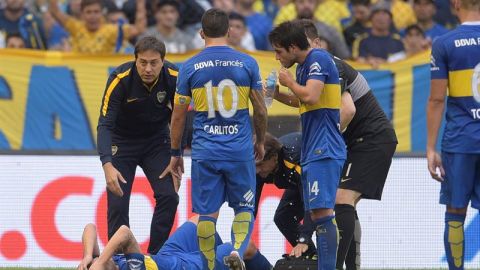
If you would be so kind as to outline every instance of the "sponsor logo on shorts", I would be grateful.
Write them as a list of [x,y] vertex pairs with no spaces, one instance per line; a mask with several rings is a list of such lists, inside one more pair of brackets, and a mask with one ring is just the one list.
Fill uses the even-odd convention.
[[254,193],[250,190],[248,190],[243,196],[243,197],[248,203],[252,202],[252,201],[254,197]]
[[140,270],[142,268],[143,262],[143,261],[136,259],[128,259],[127,262],[130,270]]

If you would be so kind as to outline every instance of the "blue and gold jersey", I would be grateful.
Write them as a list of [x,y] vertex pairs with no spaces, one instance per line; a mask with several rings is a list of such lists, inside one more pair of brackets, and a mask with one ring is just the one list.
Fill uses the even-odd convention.
[[177,85],[177,89],[175,97],[175,104],[189,104],[192,97],[195,111],[192,147],[192,159],[220,160],[231,161],[245,161],[254,159],[253,151],[252,130],[249,114],[249,95],[251,90],[262,91],[262,85],[258,65],[252,57],[226,46],[208,47],[184,63],[180,70]]
[[300,110],[302,126],[302,151],[301,160],[302,166],[312,161],[329,158],[332,159],[345,159],[346,155],[345,144],[339,129],[340,116],[341,92],[338,71],[333,60],[326,51],[317,49],[312,49],[307,56],[304,62],[297,66],[296,74],[297,82],[301,85],[305,86],[308,80],[319,80],[324,83],[324,87],[317,103],[313,105],[300,104]]
[[480,37],[480,23],[463,24],[446,34],[437,38],[433,44],[432,48],[431,63],[431,79],[448,79],[448,93],[446,111],[446,124],[442,142],[442,151],[457,153],[480,153]]

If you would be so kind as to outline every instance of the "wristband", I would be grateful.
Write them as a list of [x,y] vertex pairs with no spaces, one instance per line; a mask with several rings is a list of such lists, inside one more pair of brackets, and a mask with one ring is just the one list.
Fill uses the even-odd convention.
[[179,149],[170,149],[170,153],[172,157],[178,157],[182,156],[182,151]]

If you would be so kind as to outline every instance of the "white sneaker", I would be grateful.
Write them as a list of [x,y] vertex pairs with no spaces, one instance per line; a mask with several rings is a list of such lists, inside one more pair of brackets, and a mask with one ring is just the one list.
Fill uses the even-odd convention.
[[224,264],[228,266],[230,270],[246,270],[245,264],[243,260],[241,258],[237,251],[232,251],[229,256],[224,257]]

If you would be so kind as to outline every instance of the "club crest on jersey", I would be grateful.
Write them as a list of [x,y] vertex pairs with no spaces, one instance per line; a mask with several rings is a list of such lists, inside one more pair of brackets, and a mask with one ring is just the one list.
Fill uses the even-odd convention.
[[166,92],[161,91],[157,93],[157,99],[159,103],[161,103],[165,100],[166,96]]
[[314,75],[323,75],[321,71],[321,67],[319,63],[318,62],[314,62],[311,66],[310,64],[309,70],[309,74],[308,74],[309,76]]
[[111,148],[112,154],[113,157],[118,151],[118,146],[114,145],[113,144]]

